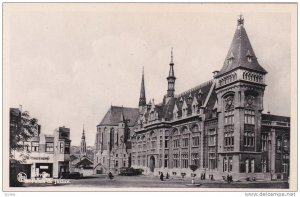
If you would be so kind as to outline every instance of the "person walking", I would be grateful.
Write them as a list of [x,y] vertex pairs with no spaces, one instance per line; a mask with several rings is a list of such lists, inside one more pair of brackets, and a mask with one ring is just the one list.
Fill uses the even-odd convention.
[[163,181],[164,176],[162,172],[161,172],[160,176],[160,180]]

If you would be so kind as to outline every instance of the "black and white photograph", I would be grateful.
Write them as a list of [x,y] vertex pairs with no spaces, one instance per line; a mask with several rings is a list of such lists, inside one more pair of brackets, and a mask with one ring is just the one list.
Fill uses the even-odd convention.
[[298,182],[297,155],[297,3],[291,3],[3,3],[3,134],[2,138],[3,146],[3,191],[133,191],[263,191],[296,192]]

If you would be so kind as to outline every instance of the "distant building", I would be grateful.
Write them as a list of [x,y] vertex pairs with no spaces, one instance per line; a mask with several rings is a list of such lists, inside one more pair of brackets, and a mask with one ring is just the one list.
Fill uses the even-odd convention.
[[85,137],[85,131],[83,127],[83,130],[81,140],[80,150],[80,154],[73,154],[69,157],[71,158],[70,165],[70,172],[79,172],[84,176],[89,176],[93,174],[93,162],[87,155],[87,151]]
[[175,95],[175,84],[176,80],[172,52],[167,81],[167,92],[161,103],[155,104],[153,100],[146,104],[144,80],[144,72],[142,78],[140,97],[138,108],[127,108],[112,106],[97,127],[96,140],[96,153],[94,163],[94,173],[117,172],[123,166],[144,169],[144,173],[158,175],[162,172],[171,176],[191,176],[192,172],[188,167],[192,164],[197,165],[199,169],[195,171],[197,177],[220,179],[230,174],[234,180],[259,179],[269,180],[274,179],[284,179],[289,176],[290,162],[289,154],[290,150],[290,118],[286,117],[262,113],[264,109],[263,103],[264,91],[266,87],[265,78],[267,71],[259,64],[244,27],[244,19],[240,16],[231,45],[225,59],[223,66],[220,71],[215,71],[212,80],[203,83],[180,94]]

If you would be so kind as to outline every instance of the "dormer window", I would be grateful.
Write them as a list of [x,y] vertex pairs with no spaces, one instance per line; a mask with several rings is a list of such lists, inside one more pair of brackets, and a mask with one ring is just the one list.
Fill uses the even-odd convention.
[[227,60],[228,60],[228,64],[232,64],[234,57],[232,52],[231,51],[230,55]]
[[250,56],[247,57],[248,62],[252,62],[252,57]]
[[247,60],[248,62],[252,62],[252,58],[253,56],[248,49],[246,56],[247,56]]

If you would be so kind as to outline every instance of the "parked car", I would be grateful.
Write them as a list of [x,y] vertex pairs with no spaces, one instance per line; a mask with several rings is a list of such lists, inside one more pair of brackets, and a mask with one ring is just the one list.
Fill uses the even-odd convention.
[[120,167],[119,175],[122,176],[128,176],[141,175],[143,171],[143,169],[135,169],[131,167],[130,168],[128,167],[122,167],[121,169]]
[[77,172],[71,172],[68,177],[70,179],[79,179],[83,177],[83,175],[81,173]]

